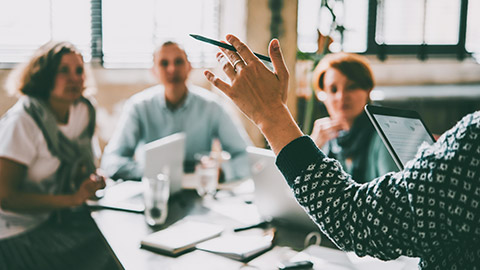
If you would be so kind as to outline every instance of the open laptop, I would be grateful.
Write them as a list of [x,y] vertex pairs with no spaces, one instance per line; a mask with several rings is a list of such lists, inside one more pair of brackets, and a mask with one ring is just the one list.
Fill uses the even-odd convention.
[[371,121],[397,165],[402,171],[408,161],[413,159],[422,143],[425,142],[432,145],[435,141],[433,136],[424,123],[418,113],[414,111],[394,108],[370,105],[369,104],[365,106],[365,110]]
[[[176,133],[151,142],[144,145],[144,177],[155,177],[161,173],[165,173],[169,175],[170,183],[170,195],[174,194],[182,189],[183,168],[183,164],[185,153],[185,133]],[[91,200],[87,201],[87,205],[98,207],[122,210],[134,212],[143,212],[145,208],[143,200],[144,183],[137,181],[127,181],[115,183],[105,189],[103,198],[96,200]]]
[[278,169],[275,164],[275,154],[270,150],[249,146],[247,151],[251,168],[251,174],[255,184],[254,201],[260,213],[264,219],[272,219],[279,222],[309,230],[319,231],[318,227],[296,200],[291,189]]
[[175,133],[144,145],[145,153],[144,177],[156,177],[158,174],[163,173],[169,175],[170,183],[170,194],[180,191],[182,187],[182,180],[184,173],[183,167],[185,154],[185,143],[186,137],[185,133]]

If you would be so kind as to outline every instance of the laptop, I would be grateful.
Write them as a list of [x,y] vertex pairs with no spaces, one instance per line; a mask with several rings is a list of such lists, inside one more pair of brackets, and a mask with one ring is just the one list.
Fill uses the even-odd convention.
[[434,144],[435,140],[418,113],[414,111],[387,107],[377,106],[366,104],[365,110],[375,128],[391,155],[399,169],[402,171],[406,163],[414,158],[420,146],[425,142],[429,144]]
[[260,214],[265,220],[272,220],[292,226],[299,227],[305,230],[320,231],[318,227],[296,200],[290,187],[289,187],[282,174],[275,165],[275,155],[271,150],[250,146],[247,149],[251,170],[251,174],[255,185],[254,198],[254,202],[257,207]]
[[170,183],[170,194],[176,193],[182,189],[182,180],[184,173],[183,167],[185,155],[185,149],[186,137],[185,133],[177,133],[164,137],[144,145],[145,156],[144,177],[157,177],[158,174],[163,173],[169,175]]
[[[183,168],[183,164],[185,153],[185,133],[176,133],[151,142],[144,145],[144,177],[155,177],[161,173],[168,174],[170,179],[170,196],[182,189]],[[143,193],[145,186],[143,182],[139,181],[132,181],[128,180],[110,185],[103,191],[104,194],[100,200],[88,200],[87,205],[95,207],[123,210],[133,212],[143,212],[145,208],[143,197]]]

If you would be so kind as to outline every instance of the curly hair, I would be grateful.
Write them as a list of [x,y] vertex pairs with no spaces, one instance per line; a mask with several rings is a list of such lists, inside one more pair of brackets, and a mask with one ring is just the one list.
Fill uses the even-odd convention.
[[55,79],[62,56],[69,53],[74,53],[81,56],[80,51],[72,44],[68,42],[48,42],[35,51],[35,52],[29,61],[15,69],[10,75],[7,83],[10,93],[20,93],[25,95],[44,99],[48,99],[54,87]]
[[314,71],[312,81],[314,87],[316,91],[322,91],[324,88],[324,75],[329,68],[333,68],[336,69],[342,73],[350,80],[354,82],[362,89],[368,91],[373,89],[374,83],[373,73],[367,59],[360,55],[352,53],[335,53],[326,55],[317,65]]

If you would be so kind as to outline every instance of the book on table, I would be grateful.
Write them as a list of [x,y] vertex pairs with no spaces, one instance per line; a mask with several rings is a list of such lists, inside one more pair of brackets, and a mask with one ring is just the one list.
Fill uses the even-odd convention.
[[224,230],[223,226],[207,223],[187,220],[178,222],[164,229],[148,235],[141,240],[141,247],[143,248],[152,250],[166,255],[175,256],[182,254],[194,249],[197,243],[219,236]]

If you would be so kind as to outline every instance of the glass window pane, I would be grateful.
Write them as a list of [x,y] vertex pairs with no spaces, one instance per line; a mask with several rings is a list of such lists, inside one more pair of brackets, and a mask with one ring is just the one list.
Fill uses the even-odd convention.
[[201,43],[191,38],[188,34],[195,33],[218,39],[219,35],[219,0],[178,0],[174,1],[158,0],[133,1],[128,0],[103,0],[103,34],[104,66],[108,68],[146,68],[152,66],[152,55],[155,47],[168,40],[177,42],[184,47],[194,67],[216,65],[215,54],[218,50],[215,46]]
[[[198,34],[212,38],[219,39],[219,0],[177,0],[175,1],[158,1],[155,10],[155,22],[156,26],[155,33],[155,44],[160,44],[169,40],[177,42],[183,46],[187,52],[189,59],[194,67],[208,66],[212,66],[216,64],[215,54],[219,51],[217,47],[205,43],[201,43],[188,35],[192,33]],[[183,7],[190,7],[187,9]]]
[[91,61],[91,6],[90,1],[74,0],[52,0],[52,39],[72,42],[82,53],[85,61]]
[[329,10],[325,7],[321,7],[321,0],[298,0],[298,18],[297,31],[298,35],[297,40],[299,50],[305,52],[316,52],[318,48],[318,38],[317,29],[324,35],[331,35],[334,41],[329,50],[336,51],[342,50],[352,52],[362,52],[366,50],[368,0],[357,0],[329,1],[329,4],[332,8],[336,16],[336,23],[342,25],[346,28],[343,39],[343,47],[340,33],[336,31],[332,31],[332,16]]
[[421,44],[425,41],[426,44],[456,44],[458,41],[458,36],[460,12],[460,0],[381,0],[378,5],[376,39],[377,43],[408,45]]
[[[49,0],[30,1],[26,0],[21,0],[17,1],[0,1],[0,37],[0,62],[5,62],[9,63],[22,62],[27,60],[35,49],[47,42],[50,38],[50,8]],[[31,8],[25,9],[24,6],[28,6]]]
[[467,23],[466,44],[466,50],[473,53],[480,54],[480,0],[469,0],[468,5]]
[[344,0],[345,6],[345,20],[344,24],[346,29],[344,36],[344,51],[351,52],[362,52],[366,51],[367,47],[367,34],[368,12],[368,0]]
[[86,61],[90,61],[90,1],[76,0],[18,0],[14,1],[0,1],[0,47],[0,63],[16,63],[26,61],[37,48],[50,40],[62,40],[69,41],[76,45],[83,53]]
[[299,50],[303,52],[316,52],[318,48],[317,38],[318,38],[317,30],[319,27],[319,19],[320,1],[316,0],[298,0],[297,31],[297,45]]
[[400,1],[390,0],[383,0],[379,2],[377,14],[376,41],[379,44],[421,44],[423,39],[422,36],[423,13],[424,5],[423,0],[404,0]]
[[460,16],[460,4],[461,0],[428,0],[427,4],[425,40],[427,44],[458,44]]
[[152,54],[154,49],[153,38],[154,21],[153,20],[153,14],[154,0],[137,1],[125,0],[102,0],[103,51],[103,59],[105,67],[109,68],[114,67],[149,67],[152,62]]

